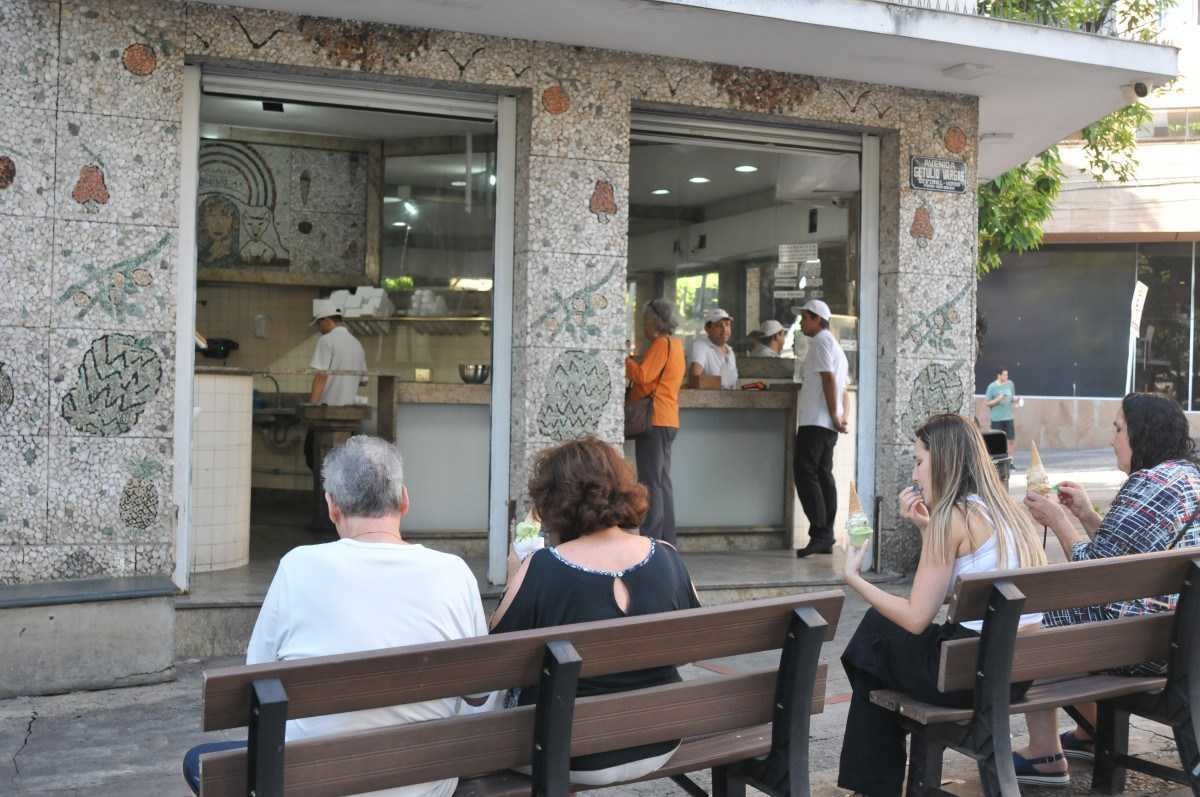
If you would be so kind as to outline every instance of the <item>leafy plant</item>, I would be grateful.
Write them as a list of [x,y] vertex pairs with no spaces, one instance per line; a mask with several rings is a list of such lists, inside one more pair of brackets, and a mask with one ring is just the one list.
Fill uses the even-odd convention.
[[[1004,254],[1027,252],[1041,246],[1044,224],[1050,216],[1064,176],[1060,154],[1056,145],[978,188],[979,236],[977,273],[981,276],[999,267]],[[1157,36],[1161,12],[1175,4],[1173,0],[1046,0],[981,0],[978,6],[980,14],[1152,42]],[[1080,132],[1088,172],[1095,181],[1114,180],[1123,184],[1135,176],[1137,167],[1136,131],[1153,118],[1149,108],[1137,101],[1083,128]]]

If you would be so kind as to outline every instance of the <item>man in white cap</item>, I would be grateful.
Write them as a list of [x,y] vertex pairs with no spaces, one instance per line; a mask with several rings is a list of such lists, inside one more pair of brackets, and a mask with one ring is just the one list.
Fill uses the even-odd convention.
[[720,377],[722,389],[736,389],[738,376],[735,355],[728,342],[732,334],[732,317],[721,308],[707,310],[704,316],[705,323],[704,327],[706,335],[697,337],[693,343],[689,356],[689,374],[694,376],[707,375]]
[[769,319],[762,324],[757,332],[755,345],[747,355],[751,357],[780,357],[786,339],[787,329],[779,322],[773,319]]
[[[310,393],[309,403],[342,406],[355,404],[360,384],[366,384],[366,361],[363,347],[343,324],[342,310],[333,299],[316,299],[313,303],[313,323],[322,333],[309,366],[317,372],[314,376]],[[357,372],[350,374],[338,372]]]
[[847,406],[848,360],[829,328],[831,310],[825,302],[812,298],[801,309],[800,329],[810,342],[804,365],[802,386],[798,401],[798,426],[795,438],[793,465],[795,486],[810,527],[808,544],[796,552],[797,557],[831,553],[834,539],[833,532],[837,503],[836,484],[833,475],[833,450],[839,435],[848,431]]

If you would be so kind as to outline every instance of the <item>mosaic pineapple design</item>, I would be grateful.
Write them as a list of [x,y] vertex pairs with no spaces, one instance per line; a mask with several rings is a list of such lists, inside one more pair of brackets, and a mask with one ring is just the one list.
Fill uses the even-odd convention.
[[122,523],[131,528],[143,530],[148,528],[157,520],[159,505],[159,495],[155,480],[161,473],[164,468],[158,461],[143,458],[130,461],[130,469],[132,476],[125,484],[119,503],[119,513]]
[[148,341],[123,334],[108,334],[94,340],[78,366],[78,380],[62,399],[61,415],[77,432],[109,437],[128,432],[137,424],[147,405],[160,390],[163,377],[161,357]]

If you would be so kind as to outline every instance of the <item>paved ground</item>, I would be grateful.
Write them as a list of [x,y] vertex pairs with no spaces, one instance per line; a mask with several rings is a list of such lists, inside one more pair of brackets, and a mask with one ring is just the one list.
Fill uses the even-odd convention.
[[[0,701],[0,794],[153,796],[189,794],[179,774],[179,759],[189,746],[207,740],[236,737],[234,733],[204,734],[198,728],[200,675],[203,668],[237,660],[180,661],[177,681],[163,685]],[[836,787],[836,767],[850,690],[837,660],[867,606],[851,593],[835,641],[825,647],[823,659],[830,665],[829,699],[825,713],[813,719],[811,753],[814,794],[820,796],[845,794]],[[1121,477],[1113,468],[1110,450],[1067,456],[1048,451],[1045,458],[1053,480],[1061,480],[1066,472],[1089,487],[1098,503],[1107,504]],[[1138,720],[1131,734],[1131,749],[1177,766],[1175,747],[1166,728]],[[961,795],[979,794],[973,763],[953,753],[947,755],[947,788]],[[714,677],[714,670],[738,670],[771,663],[776,654],[760,654],[684,668],[685,677]],[[1130,774],[1127,794],[1183,795],[1189,792],[1152,778]],[[684,793],[668,781],[621,788],[621,795],[672,795]],[[1073,773],[1073,792],[1088,791],[1088,771],[1081,767]],[[1019,474],[1025,468],[1019,456],[1012,486],[1015,493],[1024,488]],[[901,583],[884,587],[900,594],[908,589]],[[1025,732],[1019,719],[1013,723],[1014,734]],[[707,782],[701,773],[696,781]]]

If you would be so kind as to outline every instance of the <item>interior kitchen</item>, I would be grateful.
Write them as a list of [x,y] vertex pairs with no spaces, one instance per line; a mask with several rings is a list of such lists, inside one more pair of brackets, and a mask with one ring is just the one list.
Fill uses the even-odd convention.
[[[496,131],[494,120],[352,108],[224,93],[219,81],[207,80],[201,102],[198,182],[196,324],[198,344],[193,459],[193,573],[236,568],[258,559],[272,563],[293,546],[329,539],[313,516],[320,510],[305,453],[305,436],[316,428],[378,431],[405,440],[406,475],[414,501],[404,531],[411,540],[439,537],[439,547],[481,555],[486,550],[488,482]],[[308,405],[313,380],[312,361],[320,333],[314,323],[314,300],[332,301],[341,310],[345,328],[362,346],[367,372],[354,406],[337,408],[335,421]],[[381,378],[394,404],[379,403]]]

